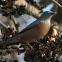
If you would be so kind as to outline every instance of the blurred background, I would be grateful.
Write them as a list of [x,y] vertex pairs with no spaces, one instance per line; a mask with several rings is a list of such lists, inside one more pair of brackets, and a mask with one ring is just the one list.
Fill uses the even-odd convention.
[[[62,20],[62,11],[61,10],[62,10],[62,8],[57,5],[53,0],[50,1],[50,0],[31,0],[30,2],[29,0],[18,0],[15,2],[16,6],[14,5],[14,9],[13,8],[10,8],[10,10],[6,8],[4,8],[6,6],[2,5],[2,0],[1,0],[1,2],[0,2],[0,20],[1,22],[8,26],[8,25],[12,28],[14,27],[13,22],[9,21],[13,19],[10,19],[11,17],[10,16],[12,14],[12,15],[14,15],[14,20],[16,20],[16,22],[15,23],[19,23],[20,25],[18,33],[19,32],[24,29],[25,27],[28,26],[30,23],[34,22],[42,13],[46,11],[52,11],[55,12],[56,11],[57,12],[57,15],[56,16],[55,15],[53,20],[55,20],[60,26],[61,27],[61,24],[62,23],[61,20]],[[19,55],[17,53],[12,53],[5,56],[2,56],[0,57],[2,61],[6,60],[7,62],[9,62],[9,60],[18,60],[18,62],[26,62],[24,61],[25,52]],[[19,14],[17,12],[13,14],[11,13],[11,14],[9,14],[11,12],[11,9],[12,9],[12,11],[16,11],[14,10],[15,8],[18,12],[21,11]],[[61,4],[62,4],[62,1],[61,0],[55,0]],[[60,55],[59,59],[61,59],[62,60],[62,56]],[[0,31],[0,35],[2,35],[1,31]],[[8,10],[5,12],[3,10]],[[16,29],[14,28],[14,31],[16,31]],[[26,8],[22,8],[22,7],[25,7],[26,6]],[[31,8],[31,9],[28,8]],[[25,5],[23,6],[23,5]],[[2,7],[2,6],[4,6]],[[2,9],[2,11],[1,10]],[[24,10],[24,9],[26,9]],[[30,10],[32,10],[30,11]],[[33,11],[31,12],[31,11]],[[36,11],[38,11],[36,12]],[[26,12],[28,12],[26,13]],[[37,13],[37,12],[39,12]],[[5,0],[6,1],[6,0]],[[7,5],[8,6],[8,5]],[[29,6],[28,5],[29,5]],[[36,6],[37,5],[37,6]],[[22,7],[21,6],[22,6]],[[27,6],[28,6],[28,7]],[[22,8],[22,9],[21,8]],[[34,8],[34,9],[33,9]],[[19,9],[20,9],[20,10]],[[24,11],[24,12],[23,12]],[[24,12],[25,12],[25,13]],[[30,12],[30,13],[29,12]],[[16,61],[15,62],[16,62]]]

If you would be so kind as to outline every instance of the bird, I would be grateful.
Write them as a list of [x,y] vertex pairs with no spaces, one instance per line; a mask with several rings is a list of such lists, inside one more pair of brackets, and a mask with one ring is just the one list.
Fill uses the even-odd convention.
[[[51,24],[51,19],[54,14],[55,13],[51,11],[47,11],[45,12],[36,20],[29,25],[16,35],[13,37],[7,40],[6,41],[6,45],[9,44],[13,43],[14,41],[16,44],[17,41],[18,43],[18,39],[20,39],[19,42],[24,43],[29,42],[29,43],[33,41],[34,40],[38,40],[44,37],[48,32],[50,28]],[[17,40],[16,43],[15,41],[15,40]]]
[[31,41],[33,40],[37,40],[43,38],[48,32],[50,28],[51,24],[51,19],[54,13],[51,11],[47,11],[43,13],[40,17],[41,18],[39,18],[35,21],[22,30],[19,34],[23,34],[22,35],[20,39],[20,41],[24,41],[22,42],[27,41],[33,42]]

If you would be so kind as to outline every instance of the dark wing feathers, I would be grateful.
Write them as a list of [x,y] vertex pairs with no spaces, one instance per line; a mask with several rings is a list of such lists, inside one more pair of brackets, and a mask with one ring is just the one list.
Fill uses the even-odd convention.
[[36,21],[33,22],[21,31],[20,33],[22,33],[32,28],[33,27],[34,27],[40,22],[36,20]]

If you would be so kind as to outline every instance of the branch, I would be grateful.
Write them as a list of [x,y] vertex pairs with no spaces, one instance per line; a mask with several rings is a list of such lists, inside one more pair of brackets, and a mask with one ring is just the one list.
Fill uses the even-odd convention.
[[22,1],[23,0],[19,0],[15,2],[15,6],[16,5],[20,6],[21,5],[25,6],[25,11],[26,9],[27,13],[35,17],[36,18],[40,17],[41,15],[40,11],[41,13],[41,10],[40,10],[32,5],[31,5],[24,0]]
[[[57,5],[58,7],[56,12],[58,13],[54,16],[53,20],[55,20],[59,24],[60,27],[60,31],[62,31],[62,26],[61,25],[62,25],[62,5],[61,4],[62,4],[62,0],[58,0],[58,2],[56,1],[58,3]],[[59,4],[59,6],[58,5]],[[54,0],[55,1],[55,0]],[[59,2],[59,3],[58,2]]]
[[19,25],[16,20],[14,16],[12,15],[11,14],[11,18],[17,31],[18,32],[20,32],[20,27],[16,25]]
[[13,32],[14,31],[16,31],[16,28],[12,19],[13,18],[8,17],[8,22],[11,28],[13,29],[14,28]]
[[20,48],[15,49],[9,48],[11,49],[4,50],[0,50],[1,53],[2,51],[2,55],[6,56],[7,55],[9,54],[7,53],[14,52],[18,52],[22,53],[26,51],[23,49],[18,49]]
[[62,5],[61,5],[57,2],[54,0],[52,0],[54,3],[60,7],[62,7]]
[[6,31],[9,31],[7,26],[1,22],[0,23],[1,33],[4,35]]
[[1,22],[0,23],[0,28],[2,28],[8,31],[8,27],[4,24]]
[[45,8],[45,6],[39,3],[38,3],[33,0],[27,0],[29,1],[26,0],[27,4],[28,3],[41,10],[42,7],[44,6]]

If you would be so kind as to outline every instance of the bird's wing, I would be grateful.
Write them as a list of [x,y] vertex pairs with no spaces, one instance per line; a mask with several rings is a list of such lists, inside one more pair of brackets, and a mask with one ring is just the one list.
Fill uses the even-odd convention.
[[34,27],[40,22],[36,20],[36,21],[33,22],[21,31],[20,33],[22,33],[32,28],[33,27]]

